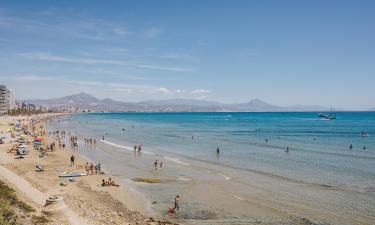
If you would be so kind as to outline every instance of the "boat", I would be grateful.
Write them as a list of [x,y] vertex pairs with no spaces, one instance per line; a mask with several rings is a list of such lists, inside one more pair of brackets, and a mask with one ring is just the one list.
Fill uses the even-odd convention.
[[328,120],[332,120],[336,119],[336,115],[335,112],[334,112],[332,107],[331,106],[331,110],[330,114],[327,114],[321,113],[318,115],[319,117],[320,118]]

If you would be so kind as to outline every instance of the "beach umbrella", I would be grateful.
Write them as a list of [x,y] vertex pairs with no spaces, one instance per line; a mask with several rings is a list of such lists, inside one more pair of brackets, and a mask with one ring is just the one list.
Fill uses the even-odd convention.
[[34,141],[33,144],[36,145],[42,145],[42,142],[36,141]]
[[43,141],[43,137],[39,137],[41,136],[38,137],[34,140],[37,141],[42,142]]

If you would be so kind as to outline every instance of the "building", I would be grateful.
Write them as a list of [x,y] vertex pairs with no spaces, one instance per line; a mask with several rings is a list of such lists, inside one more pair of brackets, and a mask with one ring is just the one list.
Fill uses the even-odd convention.
[[14,91],[8,88],[4,85],[0,85],[0,115],[3,114],[7,113],[10,110],[14,109],[15,105],[14,98]]

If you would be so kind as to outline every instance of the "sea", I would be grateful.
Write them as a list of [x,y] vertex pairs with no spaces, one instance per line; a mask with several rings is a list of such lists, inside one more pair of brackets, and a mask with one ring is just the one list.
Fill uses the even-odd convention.
[[[319,118],[317,112],[255,112],[159,113],[88,113],[74,114],[52,121],[48,126],[48,130],[63,130],[79,137],[79,150],[81,154],[96,163],[100,162],[105,171],[142,198],[146,210],[161,218],[188,224],[220,224],[281,223],[290,224],[307,219],[316,224],[375,224],[375,112],[336,112],[336,120],[327,120]],[[173,206],[175,195],[181,196],[180,209],[175,213],[168,213],[168,208]],[[161,183],[146,183],[134,181],[134,178],[148,178],[157,179]],[[92,138],[97,140],[96,146],[84,144],[84,138]],[[155,169],[153,165],[156,160],[163,162],[163,167]],[[142,145],[142,152],[132,150],[134,145]]]

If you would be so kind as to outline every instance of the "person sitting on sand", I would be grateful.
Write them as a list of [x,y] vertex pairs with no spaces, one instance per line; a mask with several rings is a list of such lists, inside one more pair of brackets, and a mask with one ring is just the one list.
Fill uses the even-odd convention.
[[113,180],[112,182],[111,176],[108,180],[108,184],[112,186],[119,187],[119,184],[116,184]]
[[107,186],[108,186],[108,182],[105,181],[105,179],[102,179],[102,183],[101,186],[104,186],[102,187]]

